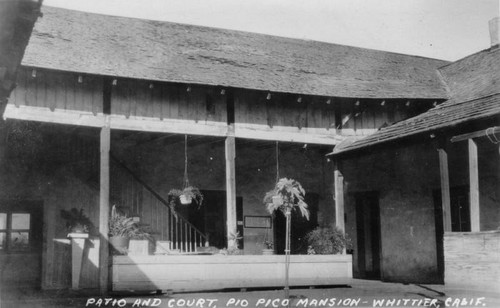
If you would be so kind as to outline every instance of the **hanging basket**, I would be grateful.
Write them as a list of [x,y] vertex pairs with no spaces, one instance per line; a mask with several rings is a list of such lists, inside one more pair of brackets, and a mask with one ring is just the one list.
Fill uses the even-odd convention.
[[181,194],[179,197],[180,203],[184,205],[188,205],[192,203],[192,196],[184,194]]

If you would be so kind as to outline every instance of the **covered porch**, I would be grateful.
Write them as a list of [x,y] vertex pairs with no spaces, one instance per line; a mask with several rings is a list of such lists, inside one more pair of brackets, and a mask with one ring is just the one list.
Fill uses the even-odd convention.
[[[351,255],[307,256],[306,234],[317,226],[332,226],[335,220],[334,193],[334,166],[324,156],[341,138],[332,127],[336,117],[323,118],[323,114],[313,110],[305,114],[310,120],[303,120],[303,104],[311,105],[317,98],[306,104],[286,95],[273,102],[273,108],[283,108],[281,116],[271,109],[265,111],[274,117],[261,118],[248,109],[253,103],[270,104],[266,94],[249,91],[165,84],[131,83],[97,77],[53,72],[27,68],[21,73],[20,84],[11,97],[4,116],[12,126],[26,127],[39,137],[37,157],[51,157],[37,173],[53,186],[47,186],[41,196],[44,201],[44,223],[49,227],[43,235],[44,241],[41,282],[43,288],[100,288],[104,293],[110,285],[112,290],[179,290],[214,289],[234,286],[236,281],[244,281],[248,288],[281,285],[284,272],[284,256],[261,256],[265,240],[273,241],[275,253],[282,254],[284,250],[284,219],[267,213],[262,200],[267,190],[272,189],[278,175],[298,179],[307,191],[306,198],[311,214],[310,221],[294,216],[292,226],[292,251],[290,279],[292,285],[321,285],[344,284],[352,277]],[[128,215],[151,229],[157,247],[134,252],[126,256],[113,256],[109,249],[108,221],[111,205],[117,205]],[[75,254],[74,241],[67,239],[64,227],[58,223],[60,209],[82,208],[95,224],[80,249],[83,257],[74,259],[69,269],[66,260]],[[176,208],[176,218],[165,197],[172,188],[181,188],[186,159],[190,182],[201,190],[206,197],[201,207]],[[242,235],[238,255],[225,255],[234,234]],[[62,87],[56,87],[63,78],[58,73],[73,78],[75,82]],[[158,244],[167,245],[167,251],[158,251]],[[241,280],[242,273],[252,273],[247,280]],[[198,284],[185,284],[197,276]],[[128,87],[136,87],[137,93],[128,92]],[[317,110],[332,108],[327,103]],[[172,279],[164,281],[166,271]]]

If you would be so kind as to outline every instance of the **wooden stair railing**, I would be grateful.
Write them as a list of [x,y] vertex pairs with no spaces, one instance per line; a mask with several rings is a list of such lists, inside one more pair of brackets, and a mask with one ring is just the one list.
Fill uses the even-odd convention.
[[140,178],[129,168],[121,161],[112,155],[110,155],[111,161],[111,195],[116,199],[120,200],[120,207],[127,209],[129,213],[138,214],[145,218],[141,223],[149,226],[155,236],[158,240],[171,242],[171,249],[177,249],[182,253],[196,252],[199,247],[209,246],[209,241],[208,236],[204,234],[184,217],[169,206],[168,201],[164,198]]

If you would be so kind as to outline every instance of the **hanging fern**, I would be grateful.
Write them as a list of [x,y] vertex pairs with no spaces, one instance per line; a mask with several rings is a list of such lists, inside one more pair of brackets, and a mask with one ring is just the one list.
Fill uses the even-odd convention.
[[309,215],[308,206],[304,200],[305,191],[299,182],[293,179],[285,178],[281,178],[276,184],[274,189],[266,193],[263,201],[267,208],[268,212],[272,214],[277,210],[281,210],[285,215],[288,210],[299,209],[302,215],[309,221]]

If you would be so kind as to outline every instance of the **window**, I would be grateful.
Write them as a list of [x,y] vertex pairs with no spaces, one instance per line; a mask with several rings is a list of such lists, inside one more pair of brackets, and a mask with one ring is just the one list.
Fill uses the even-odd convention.
[[27,252],[31,250],[31,216],[29,213],[11,212],[0,212],[0,252]]

